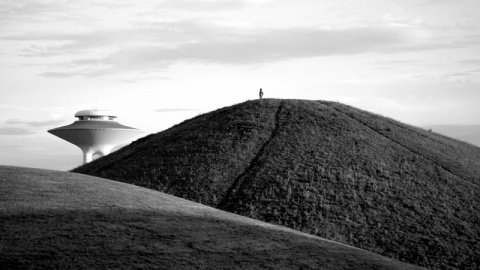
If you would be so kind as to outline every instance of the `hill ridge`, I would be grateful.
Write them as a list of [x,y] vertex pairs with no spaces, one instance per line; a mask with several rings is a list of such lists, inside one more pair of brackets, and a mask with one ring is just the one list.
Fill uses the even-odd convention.
[[480,179],[480,148],[336,102],[299,100],[265,99],[236,104],[188,120],[160,133],[150,135],[109,155],[79,168],[74,171],[103,177],[147,187],[271,223],[285,226],[378,253],[407,262],[434,269],[476,269],[475,263],[480,253],[480,189],[477,184]]
[[[480,185],[476,183],[467,180],[462,177],[454,172],[444,165],[433,160],[424,155],[408,146],[384,134],[373,128],[364,122],[345,113],[335,108],[325,104],[327,106],[353,120],[358,122],[368,128],[385,138],[393,142],[424,159],[429,162],[443,170],[449,173],[453,176],[466,183],[474,186],[478,188]],[[417,130],[412,129],[412,131],[429,140],[433,140],[432,138],[427,136],[423,134]],[[396,121],[392,121],[392,124],[397,125]]]
[[[478,184],[470,182],[458,175],[453,172],[441,164],[434,161],[425,156],[404,144],[390,137],[389,137],[375,129],[363,122],[353,117],[352,117],[337,109],[325,104],[325,105],[357,122],[363,125],[381,136],[406,149],[411,152],[426,160],[434,165],[439,167],[445,171],[451,174],[466,183],[473,185],[473,186],[480,187]],[[431,139],[430,138],[420,133],[418,133],[426,138]],[[418,131],[413,131],[416,132]]]

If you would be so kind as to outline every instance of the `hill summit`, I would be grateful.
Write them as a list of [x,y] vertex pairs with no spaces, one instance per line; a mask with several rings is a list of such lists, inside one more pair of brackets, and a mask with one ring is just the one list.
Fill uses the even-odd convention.
[[165,131],[145,137],[109,155],[78,168],[73,171],[133,184],[161,191],[235,213],[276,224],[282,225],[368,250],[403,261],[434,269],[477,269],[480,251],[480,148],[339,103],[323,101],[265,99],[246,102],[217,110],[188,120]]

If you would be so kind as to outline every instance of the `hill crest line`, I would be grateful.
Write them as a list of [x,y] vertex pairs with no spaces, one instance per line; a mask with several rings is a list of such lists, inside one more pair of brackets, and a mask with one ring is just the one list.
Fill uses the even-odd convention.
[[460,180],[476,187],[479,188],[479,186],[475,183],[473,183],[459,176],[447,169],[445,167],[438,163],[428,158],[412,149],[389,137],[379,132],[368,125],[357,119],[352,117],[337,109],[326,104],[319,102],[320,104],[324,105],[341,114],[357,122],[378,134],[383,137],[400,146],[417,155],[427,161],[443,170],[452,175],[456,178]]

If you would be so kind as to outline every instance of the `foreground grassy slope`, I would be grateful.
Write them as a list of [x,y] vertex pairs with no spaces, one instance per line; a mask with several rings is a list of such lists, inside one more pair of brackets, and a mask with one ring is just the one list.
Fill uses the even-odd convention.
[[75,171],[139,185],[162,191],[232,212],[300,230],[376,252],[403,261],[435,269],[477,269],[480,251],[480,187],[480,152],[479,148],[338,103],[295,100],[262,100],[243,103],[191,119],[166,131],[146,137],[108,156],[79,168]]
[[295,231],[235,215],[158,192],[104,179],[63,172],[0,166],[0,269],[335,269],[421,269],[373,253],[339,244]]

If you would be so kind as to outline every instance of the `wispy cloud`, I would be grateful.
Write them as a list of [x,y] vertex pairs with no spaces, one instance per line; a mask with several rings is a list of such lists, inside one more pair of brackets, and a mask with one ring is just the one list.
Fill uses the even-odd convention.
[[[389,19],[387,24],[345,28],[323,27],[263,28],[256,25],[241,25],[220,23],[214,19],[180,19],[168,21],[155,20],[150,18],[144,21],[130,21],[127,25],[99,30],[70,31],[70,32],[41,31],[15,34],[4,34],[0,40],[35,42],[19,52],[21,56],[50,58],[49,63],[54,70],[38,74],[44,77],[53,78],[67,78],[76,76],[97,77],[131,71],[140,72],[165,69],[178,62],[219,64],[226,65],[250,65],[270,63],[292,59],[309,58],[336,55],[351,55],[369,53],[393,53],[405,51],[428,50],[457,46],[449,40],[433,38],[430,29],[420,20]],[[181,10],[182,12],[201,11],[238,10],[250,5],[253,1],[241,0],[165,0],[160,2],[142,2],[142,8],[138,14],[147,11],[146,6],[150,6],[158,17],[159,11],[165,9]],[[3,8],[13,14],[21,13],[22,8],[44,14],[55,13],[57,17],[63,9],[50,5],[36,5],[32,2],[29,6],[22,5],[4,4]],[[104,11],[108,7],[113,7],[112,2],[102,2],[98,8]],[[56,57],[64,56],[77,59],[61,63]],[[120,6],[124,10],[134,6],[125,1],[121,1]],[[68,14],[76,21],[82,17],[74,12]],[[64,2],[62,6],[75,7],[73,2]]]
[[462,71],[453,73],[445,74],[441,79],[442,82],[451,83],[463,84],[470,83],[475,78],[479,79],[480,70],[469,70],[465,71]]
[[463,65],[469,65],[480,66],[480,59],[473,59],[469,60],[459,61],[458,64]]
[[[24,1],[0,1],[0,12],[3,16],[0,16],[0,21],[3,23],[17,23],[21,21],[38,21],[39,15],[47,15],[60,14],[60,10],[64,9],[64,5],[60,5],[59,3],[50,3],[42,1],[32,1],[26,0]],[[44,19],[40,21],[46,21]]]
[[156,109],[155,112],[161,112],[159,113],[168,112],[182,112],[195,111],[199,111],[199,109],[193,108],[159,108],[161,109]]
[[11,125],[18,125],[18,124],[31,126],[34,127],[39,127],[54,126],[62,123],[64,121],[62,120],[57,120],[37,121],[22,121],[18,119],[8,119],[10,120],[6,120],[5,123]]
[[[60,40],[71,39],[66,45],[46,47],[38,52],[33,50],[27,53],[32,56],[50,56],[68,54],[76,55],[82,50],[109,47],[111,52],[102,57],[77,59],[60,65],[70,68],[65,71],[59,72],[53,71],[39,74],[46,77],[55,78],[64,78],[74,76],[96,77],[120,72],[131,71],[157,70],[168,67],[174,63],[185,62],[233,65],[247,65],[268,63],[301,58],[308,58],[333,55],[351,55],[372,52],[383,53],[412,50],[424,50],[438,48],[445,45],[431,43],[419,40],[406,29],[402,27],[367,27],[343,29],[302,28],[282,29],[251,29],[233,28],[190,22],[169,24],[157,24],[151,29],[112,32],[107,35],[99,33],[92,33],[62,36],[42,36],[46,39],[51,38]],[[97,39],[98,36],[110,36],[109,38]]]
[[67,78],[76,76],[76,74],[75,73],[55,72],[45,72],[40,74],[40,75],[48,78]]
[[35,134],[35,133],[29,130],[24,128],[8,127],[0,127],[0,135],[28,135]]
[[206,11],[211,12],[215,10],[220,10],[218,11],[226,10],[243,8],[248,5],[248,1],[242,0],[208,0],[204,1],[194,0],[166,0],[161,3],[161,8],[169,8],[185,10],[194,11]]
[[480,82],[480,68],[475,70],[468,70],[453,72],[430,73],[422,74],[418,74],[412,77],[423,80],[431,80],[439,82],[443,84],[468,84],[474,82]]

